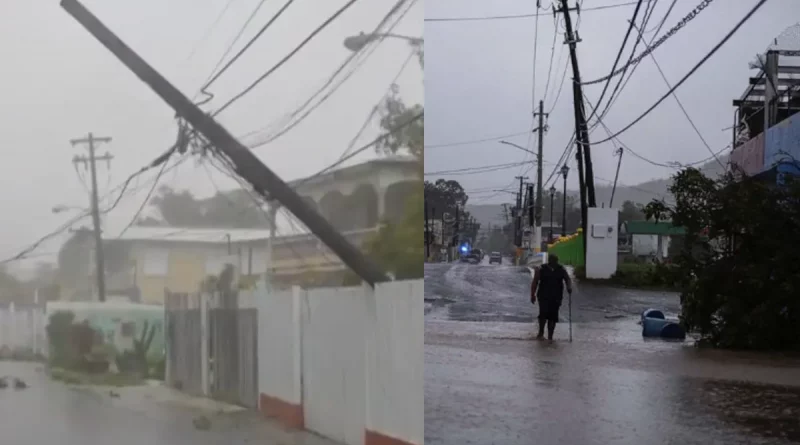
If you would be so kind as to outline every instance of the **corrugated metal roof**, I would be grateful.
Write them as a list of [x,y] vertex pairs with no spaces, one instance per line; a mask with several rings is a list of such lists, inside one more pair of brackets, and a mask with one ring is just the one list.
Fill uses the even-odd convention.
[[231,229],[197,228],[131,226],[121,237],[115,236],[103,237],[108,240],[186,242],[225,243],[229,241],[228,235],[231,242],[245,242],[269,238],[270,231],[257,229]]

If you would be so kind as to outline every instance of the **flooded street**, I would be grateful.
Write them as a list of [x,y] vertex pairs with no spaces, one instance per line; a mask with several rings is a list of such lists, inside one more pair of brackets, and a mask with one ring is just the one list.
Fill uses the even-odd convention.
[[[305,432],[288,432],[280,429],[254,412],[244,411],[226,414],[173,406],[129,398],[125,391],[136,392],[135,388],[119,388],[120,398],[113,398],[103,393],[81,388],[69,387],[61,383],[52,381],[41,370],[41,365],[0,361],[0,375],[22,378],[29,385],[29,389],[17,390],[10,388],[0,389],[0,442],[4,445],[28,445],[51,444],[76,445],[106,445],[110,444],[129,445],[191,445],[242,444],[277,445],[299,444],[310,445],[331,445],[334,443]],[[192,421],[200,416],[210,419],[210,428],[206,430],[195,429]]]
[[566,297],[554,343],[533,340],[537,310],[528,302],[530,275],[512,266],[426,264],[425,435],[426,444],[585,444],[684,443],[777,444],[800,443],[800,361],[771,356],[696,349],[688,342],[644,341],[636,321],[641,310],[651,307],[664,308],[669,315],[678,313],[678,295],[660,292],[643,292],[578,285],[573,298],[573,343],[568,342],[567,303]]

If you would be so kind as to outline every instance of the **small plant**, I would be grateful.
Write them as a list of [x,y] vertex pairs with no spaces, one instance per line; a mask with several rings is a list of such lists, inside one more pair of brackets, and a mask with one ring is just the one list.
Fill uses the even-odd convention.
[[145,321],[139,338],[133,340],[133,349],[124,352],[117,357],[117,365],[120,372],[135,373],[143,377],[147,377],[150,373],[147,355],[155,335],[156,325],[151,326],[148,321]]

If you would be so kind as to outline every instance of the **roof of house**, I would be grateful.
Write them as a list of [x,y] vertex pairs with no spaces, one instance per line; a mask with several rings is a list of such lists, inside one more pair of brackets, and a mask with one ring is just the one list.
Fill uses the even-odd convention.
[[623,223],[624,233],[632,235],[684,235],[686,230],[682,227],[674,226],[671,221],[628,221]]
[[111,236],[104,239],[109,240],[142,241],[196,242],[211,243],[246,242],[269,238],[270,233],[269,229],[244,229],[194,228],[138,226],[132,226],[120,236]]

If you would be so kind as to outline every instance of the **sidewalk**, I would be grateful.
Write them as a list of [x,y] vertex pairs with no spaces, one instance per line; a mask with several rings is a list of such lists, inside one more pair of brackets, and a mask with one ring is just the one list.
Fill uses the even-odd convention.
[[138,415],[150,419],[180,424],[201,434],[206,433],[212,438],[221,437],[233,443],[257,443],[261,445],[339,445],[338,443],[306,431],[287,430],[274,421],[265,418],[260,414],[242,407],[202,397],[194,397],[166,386],[161,381],[148,381],[146,385],[125,387],[66,385],[72,390],[84,393],[97,401],[122,411],[134,412]]

